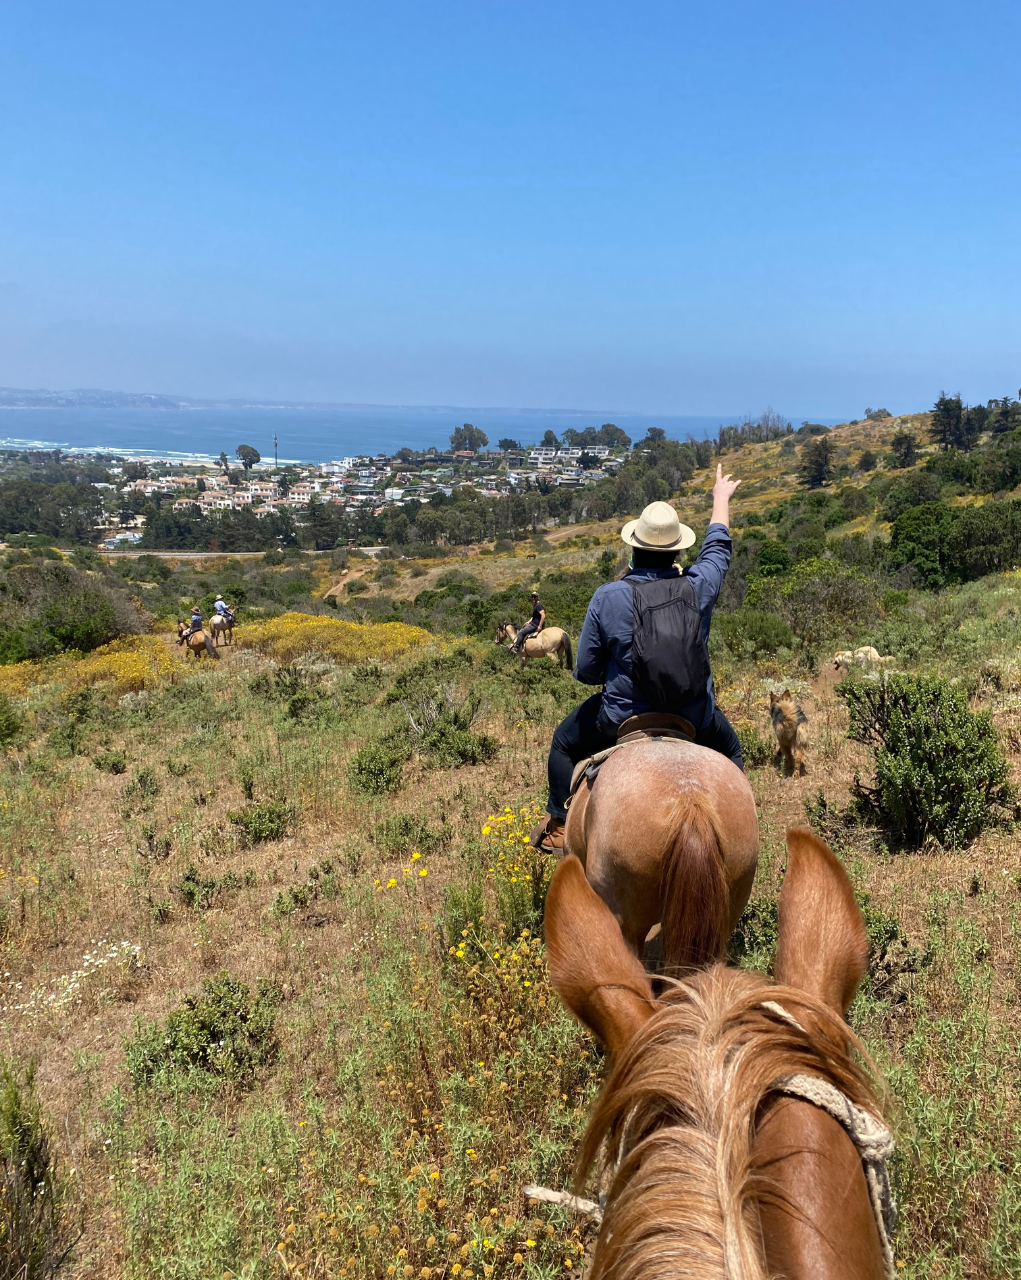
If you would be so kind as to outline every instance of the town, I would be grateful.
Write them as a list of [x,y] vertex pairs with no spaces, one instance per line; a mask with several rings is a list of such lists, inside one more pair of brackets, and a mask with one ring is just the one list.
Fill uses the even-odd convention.
[[459,489],[470,489],[483,498],[495,498],[554,488],[574,489],[614,476],[628,455],[628,446],[619,443],[613,448],[606,445],[548,446],[530,448],[462,449],[451,452],[399,450],[395,455],[380,454],[345,457],[318,465],[264,462],[250,446],[240,446],[241,467],[232,468],[224,454],[218,462],[184,464],[169,457],[107,465],[110,480],[95,485],[106,492],[105,509],[97,524],[105,531],[117,526],[103,541],[107,550],[140,542],[148,504],[168,505],[177,513],[210,515],[227,510],[247,510],[260,519],[286,510],[299,522],[310,503],[335,504],[350,514],[369,511],[378,517],[388,509],[429,501],[439,494],[450,497]]

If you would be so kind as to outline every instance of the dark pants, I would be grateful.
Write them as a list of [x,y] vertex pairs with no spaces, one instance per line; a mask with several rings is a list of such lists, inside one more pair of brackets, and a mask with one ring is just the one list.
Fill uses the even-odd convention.
[[[566,817],[566,807],[574,766],[580,761],[616,743],[617,726],[610,721],[602,709],[602,694],[595,694],[577,707],[563,720],[554,732],[548,761],[549,801],[546,809],[554,818],[563,821]],[[698,731],[695,740],[697,744],[720,752],[743,770],[743,759],[737,733],[717,705],[712,722],[707,727]]]
[[517,634],[511,646],[512,651],[518,652],[528,638],[538,632],[538,624],[531,622],[527,622]]

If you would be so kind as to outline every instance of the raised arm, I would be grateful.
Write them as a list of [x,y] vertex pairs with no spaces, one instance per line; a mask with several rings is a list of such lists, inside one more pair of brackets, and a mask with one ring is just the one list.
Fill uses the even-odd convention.
[[712,514],[710,523],[723,525],[729,529],[730,518],[729,513],[729,504],[732,496],[741,481],[733,479],[731,475],[724,475],[722,471],[722,464],[718,464],[715,484],[713,490],[713,503]]

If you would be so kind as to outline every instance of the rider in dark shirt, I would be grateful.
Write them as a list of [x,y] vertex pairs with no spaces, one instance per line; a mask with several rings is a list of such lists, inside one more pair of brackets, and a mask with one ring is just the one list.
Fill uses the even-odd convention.
[[517,653],[528,638],[542,630],[545,622],[545,610],[539,599],[538,592],[532,591],[531,596],[533,611],[530,621],[521,628],[511,646],[511,652]]
[[[674,561],[678,552],[693,544],[696,538],[666,503],[655,502],[621,531],[622,540],[632,547],[631,567],[623,579],[601,586],[592,597],[578,642],[576,679],[585,684],[602,685],[602,690],[576,707],[554,731],[548,763],[549,791],[548,816],[532,832],[532,843],[546,851],[562,850],[567,802],[575,763],[615,743],[618,726],[630,717],[650,710],[633,682],[632,649],[634,618],[633,581],[680,576]],[[701,614],[703,641],[707,643],[712,615],[731,557],[732,545],[729,529],[729,500],[738,484],[718,466],[711,520],[696,562],[682,572],[692,583]],[[716,701],[711,674],[704,690],[699,690],[690,703],[677,709],[696,729],[695,742],[722,753],[743,769],[739,738]]]

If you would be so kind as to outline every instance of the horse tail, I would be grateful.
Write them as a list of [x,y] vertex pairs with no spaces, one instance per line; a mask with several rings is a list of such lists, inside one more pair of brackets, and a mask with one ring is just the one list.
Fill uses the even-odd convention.
[[209,656],[217,660],[220,658],[214,647],[210,636],[206,633],[204,633],[205,649]]
[[565,631],[563,635],[563,653],[566,659],[566,669],[570,672],[573,668],[573,657],[571,640],[569,636]]
[[663,964],[665,971],[704,966],[722,958],[727,939],[730,903],[729,889],[725,874],[717,812],[708,798],[699,793],[685,792],[678,797],[669,821],[670,844],[662,864],[660,890],[662,909]]

